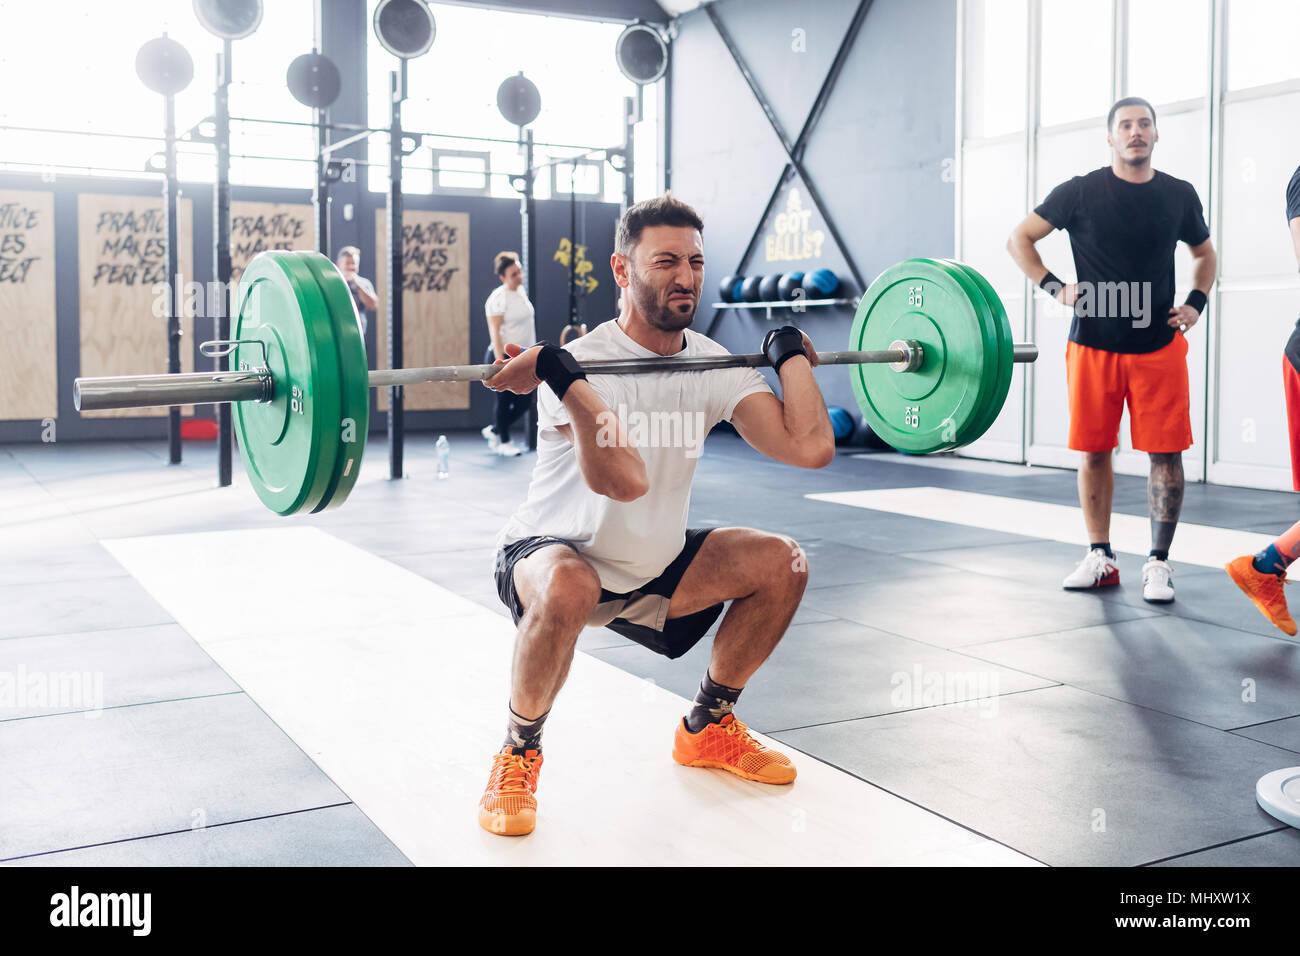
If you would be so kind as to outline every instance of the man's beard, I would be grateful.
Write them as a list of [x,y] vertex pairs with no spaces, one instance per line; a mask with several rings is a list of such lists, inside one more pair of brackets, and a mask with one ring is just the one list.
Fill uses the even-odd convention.
[[[639,311],[651,327],[663,331],[679,331],[691,326],[696,309],[693,304],[686,313],[678,311],[666,302],[660,303],[656,287],[640,282],[629,273],[629,292]],[[668,291],[670,296],[676,289]]]
[[1135,167],[1149,164],[1151,162],[1152,152],[1149,145],[1145,154],[1132,158],[1121,156],[1121,161],[1130,166]]

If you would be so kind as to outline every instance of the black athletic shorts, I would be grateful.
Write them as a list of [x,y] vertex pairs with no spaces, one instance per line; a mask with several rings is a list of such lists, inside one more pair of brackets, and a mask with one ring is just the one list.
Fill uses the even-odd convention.
[[[681,657],[700,641],[720,615],[724,605],[719,603],[696,613],[672,619],[667,617],[671,596],[711,529],[686,529],[684,548],[659,576],[634,591],[622,594],[602,589],[599,601],[588,622],[588,626],[604,626],[629,639],[669,658]],[[516,563],[542,548],[554,545],[573,547],[569,542],[555,537],[535,536],[512,543],[498,551],[495,568],[495,579],[499,596],[517,624],[525,611],[513,584],[513,568]]]

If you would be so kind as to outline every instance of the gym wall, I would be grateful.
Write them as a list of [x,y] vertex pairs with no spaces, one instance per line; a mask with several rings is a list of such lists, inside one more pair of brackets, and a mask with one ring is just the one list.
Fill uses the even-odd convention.
[[[809,139],[803,163],[866,283],[898,260],[917,256],[946,257],[954,253],[955,0],[873,0]],[[695,206],[705,221],[706,283],[697,329],[709,328],[719,280],[727,274],[762,274],[828,267],[851,287],[841,295],[861,294],[832,238],[826,234],[818,258],[800,262],[766,262],[762,240],[745,263],[740,260],[787,161],[781,144],[706,11],[700,8],[680,18],[673,49],[669,165],[673,195]],[[720,0],[712,5],[791,142],[797,137],[857,9],[860,0],[827,0],[804,6],[773,0]],[[712,335],[733,352],[755,352],[767,328],[794,320],[822,350],[845,348],[853,316],[852,306],[810,308],[800,316],[778,309],[769,323],[763,310],[720,311]],[[846,366],[819,370],[818,375],[827,403],[857,411]],[[803,207],[813,207],[803,188]],[[772,232],[770,215],[763,234]]]
[[[123,414],[98,418],[83,417],[72,406],[72,382],[82,371],[79,208],[81,195],[124,195],[160,200],[156,182],[61,176],[49,184],[37,175],[0,174],[0,193],[53,197],[56,386],[57,414],[53,416],[58,440],[165,439],[167,417]],[[519,205],[516,201],[483,197],[407,195],[405,209],[464,212],[469,215],[470,263],[468,308],[469,354],[464,361],[478,363],[489,340],[482,306],[498,281],[492,271],[492,257],[502,249],[520,250]],[[568,318],[568,271],[554,255],[569,231],[568,201],[537,202],[536,298],[538,336],[556,341]],[[578,210],[578,241],[586,247],[598,285],[580,298],[581,318],[591,327],[615,314],[616,298],[607,266],[619,207],[606,203],[583,203]],[[192,204],[193,275],[183,277],[206,288],[212,278],[213,200],[209,184],[183,184],[182,200]],[[335,227],[332,241],[336,248],[351,243],[361,248],[362,274],[377,284],[377,271],[387,267],[375,257],[374,214],[385,207],[385,196],[362,191],[348,231]],[[490,420],[493,394],[481,387],[471,387],[468,410],[408,411],[405,422],[411,432],[480,426]],[[166,372],[166,321],[158,318],[149,351],[132,357],[133,375]],[[231,201],[300,204],[310,209],[309,191],[234,187]],[[0,442],[41,441],[46,428],[43,418],[0,420]],[[198,356],[198,343],[216,337],[211,317],[198,317],[181,348],[196,369],[211,368],[211,360]],[[377,367],[375,320],[368,321],[367,346],[371,367]],[[384,419],[372,390],[372,427],[382,428]],[[33,312],[31,320],[18,323],[48,338]],[[195,414],[211,418],[212,406],[197,406]],[[133,313],[123,326],[135,328],[142,317]],[[120,349],[109,337],[103,348]],[[127,375],[126,366],[114,372]]]

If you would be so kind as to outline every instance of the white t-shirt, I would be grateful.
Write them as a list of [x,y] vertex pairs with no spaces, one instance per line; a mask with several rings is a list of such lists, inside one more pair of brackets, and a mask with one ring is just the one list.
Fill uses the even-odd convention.
[[[603,588],[616,593],[631,592],[661,574],[683,548],[695,462],[708,431],[721,420],[729,421],[737,404],[748,395],[772,391],[760,373],[751,367],[700,372],[665,372],[630,375],[589,375],[588,382],[609,409],[618,415],[645,463],[650,491],[633,502],[619,502],[591,491],[581,475],[574,446],[554,426],[570,423],[568,412],[547,385],[538,387],[538,437],[537,458],[526,499],[499,534],[498,547],[531,536],[553,536],[571,542],[598,573]],[[564,346],[580,361],[621,358],[664,358],[633,341],[613,319]],[[687,329],[685,348],[674,357],[728,355],[727,350],[701,333]]]
[[501,331],[503,345],[513,343],[525,348],[535,344],[537,340],[534,324],[534,308],[524,292],[522,284],[518,290],[511,290],[501,283],[489,296],[485,304],[486,316],[499,315],[505,316]]
[[[363,341],[364,342],[367,326],[367,312],[362,306],[358,296],[349,289],[353,302]],[[353,274],[353,280],[360,289],[373,299],[378,299],[375,290],[369,280],[357,274]]]

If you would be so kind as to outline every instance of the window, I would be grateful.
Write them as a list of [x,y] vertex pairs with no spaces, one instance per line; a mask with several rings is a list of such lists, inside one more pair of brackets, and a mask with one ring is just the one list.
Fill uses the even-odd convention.
[[[621,145],[624,133],[624,97],[636,95],[636,87],[619,72],[614,59],[614,44],[624,25],[474,8],[448,4],[431,4],[437,24],[437,37],[429,53],[408,62],[408,97],[401,108],[404,128],[440,133],[406,159],[411,175],[404,173],[404,188],[411,192],[432,190],[430,147],[489,153],[491,195],[514,198],[519,196],[508,179],[523,170],[524,157],[516,141],[518,129],[500,115],[495,100],[500,81],[521,70],[538,86],[542,110],[532,126],[536,142],[535,164],[579,153],[588,148]],[[368,123],[381,128],[390,123],[390,74],[399,68],[399,62],[368,32]],[[381,133],[369,140],[369,189],[386,191],[388,146]],[[653,144],[657,138],[657,85],[645,87],[645,118],[637,132]],[[619,202],[622,195],[621,176],[603,177],[603,199]],[[543,172],[537,179],[537,198],[550,196],[550,177]],[[637,158],[648,158],[638,142]],[[486,143],[476,137],[503,140]],[[541,144],[573,144],[570,148]],[[377,0],[369,0],[371,15]]]
[[1040,124],[1050,126],[1106,115],[1111,103],[1111,0],[1042,0]]
[[1285,188],[1300,159],[1300,125],[1278,121],[1281,116],[1296,116],[1300,106],[1300,91],[1283,96],[1254,98],[1228,103],[1224,109],[1222,176],[1220,275],[1225,280],[1272,278],[1295,280],[1296,264],[1285,212]]
[[[1214,482],[1273,488],[1291,487],[1285,464],[1285,423],[1280,404],[1251,402],[1252,352],[1240,342],[1281,342],[1294,321],[1295,261],[1284,213],[1284,191],[1300,148],[1300,58],[1292,49],[1300,32],[1300,0],[1028,0],[1027,10],[1039,13],[1039,76],[1017,81],[1023,62],[1018,45],[1025,5],[1018,0],[959,0],[963,16],[962,128],[959,254],[992,280],[1013,320],[1024,311],[1027,335],[1046,356],[1065,348],[1069,312],[1033,288],[1031,301],[1023,303],[1024,278],[1002,249],[1005,235],[1022,214],[1026,175],[1034,187],[1032,204],[1069,177],[1112,163],[1103,120],[1116,95],[1146,97],[1157,109],[1161,138],[1153,157],[1154,168],[1194,184],[1218,237],[1219,275],[1211,307],[1218,334],[1190,338],[1189,375],[1196,445],[1206,457],[1188,456],[1188,479],[1205,474]],[[999,457],[999,441],[1033,464],[1073,466],[1074,455],[1066,450],[1067,392],[1062,365],[1041,362],[1028,372],[1024,414],[1011,398],[986,442],[977,443],[976,457]],[[1042,260],[1068,282],[1073,275],[1073,252],[1066,234],[1056,229],[1036,245]],[[1210,95],[1220,78],[1210,70],[1216,46],[1222,47],[1227,94],[1222,110],[1211,116]],[[1117,471],[1140,475],[1147,465],[1122,431]],[[1185,245],[1179,244],[1173,263],[1180,296],[1189,287],[1194,265]],[[1016,118],[1037,92],[1039,128],[1027,142]],[[1026,436],[1022,452],[1016,452],[1017,434]]]
[[661,148],[662,130],[660,123],[660,83],[644,87],[640,120],[635,127],[634,160],[633,180],[635,200],[642,200],[662,192],[661,172],[663,165]]
[[[163,99],[142,84],[134,69],[135,54],[145,42],[163,32],[186,48],[194,64],[194,79],[175,99],[177,131],[180,135],[212,113],[216,57],[222,42],[201,28],[189,4],[165,0],[135,0],[127,17],[118,3],[55,4],[0,0],[0,18],[10,42],[0,43],[0,86],[10,93],[0,98],[0,126],[8,127],[0,168],[63,170],[125,176],[146,176],[145,163],[162,148]],[[267,5],[263,21],[255,34],[234,43],[235,80],[231,92],[232,116],[310,120],[310,113],[293,101],[285,86],[285,72],[291,57],[312,47],[313,0],[278,0]],[[232,127],[232,182],[310,187],[313,181],[314,136],[308,128],[239,123]],[[180,143],[178,165],[182,180],[211,181],[216,163],[210,145]],[[22,132],[14,126],[58,131],[47,133]],[[48,80],[57,71],[58,83]]]
[[571,189],[576,196],[589,199],[602,197],[604,190],[604,162],[587,159],[580,159],[575,163],[557,163],[551,166],[551,196],[558,199],[567,197]]
[[1300,58],[1294,49],[1300,33],[1300,4],[1292,0],[1230,0],[1227,4],[1227,61],[1229,89],[1239,89],[1270,84],[1300,78]]
[[1208,93],[1211,13],[1209,0],[1142,0],[1129,6],[1128,67],[1126,95],[1141,96],[1156,105],[1205,97]]
[[432,153],[435,191],[486,194],[490,194],[491,158],[490,153],[481,151],[455,150],[433,148]]
[[1027,56],[1028,42],[1027,26],[1028,6],[1026,0],[971,0],[965,6],[965,134],[966,138],[986,138],[1019,131],[1025,129]]

